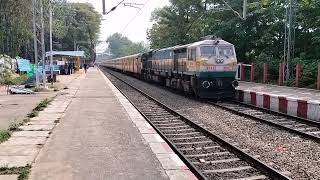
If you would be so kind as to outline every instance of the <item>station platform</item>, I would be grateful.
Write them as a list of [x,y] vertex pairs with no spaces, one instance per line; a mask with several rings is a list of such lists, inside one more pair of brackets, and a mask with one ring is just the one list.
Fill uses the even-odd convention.
[[172,179],[179,180],[196,179],[178,156],[170,148],[160,136],[143,117],[98,69],[90,68],[87,74],[69,86],[69,90],[75,91],[70,104],[43,148],[40,152],[32,166],[30,180],[55,180],[59,179],[78,180],[86,180],[90,179],[100,180],[104,179],[113,180],[118,180],[137,179],[141,180],[154,179],[161,180]]
[[279,112],[288,114],[294,116],[305,118],[316,121],[320,121],[320,91],[311,89],[282,86],[249,82],[240,81],[239,86],[237,89],[236,99],[242,102],[260,107],[271,110]]

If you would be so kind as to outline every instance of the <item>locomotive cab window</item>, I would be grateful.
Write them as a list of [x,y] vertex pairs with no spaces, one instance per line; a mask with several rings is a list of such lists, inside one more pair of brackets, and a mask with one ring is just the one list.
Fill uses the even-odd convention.
[[216,47],[214,46],[201,46],[200,48],[201,56],[204,57],[208,57],[215,56],[216,54]]
[[219,49],[219,55],[222,56],[229,57],[234,55],[233,47],[229,46],[221,46],[217,48]]
[[196,49],[195,48],[193,49],[189,49],[188,52],[188,60],[192,60],[195,61],[196,59]]

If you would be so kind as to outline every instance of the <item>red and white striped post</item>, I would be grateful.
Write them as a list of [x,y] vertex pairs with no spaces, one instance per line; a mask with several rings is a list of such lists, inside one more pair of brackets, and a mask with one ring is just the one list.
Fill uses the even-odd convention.
[[317,79],[317,89],[320,90],[320,64],[318,64],[318,68]]
[[245,68],[244,70],[245,67],[243,63],[241,63],[240,66],[240,80],[243,81],[245,80]]
[[250,81],[253,82],[255,81],[255,65],[253,62],[251,65],[250,77]]
[[264,63],[263,66],[263,83],[267,83],[268,81],[268,64]]
[[283,63],[280,63],[279,66],[279,74],[278,85],[281,86],[283,85],[284,79],[284,67]]
[[295,83],[296,87],[299,87],[299,82],[301,78],[301,66],[302,65],[298,64],[296,66],[296,76]]

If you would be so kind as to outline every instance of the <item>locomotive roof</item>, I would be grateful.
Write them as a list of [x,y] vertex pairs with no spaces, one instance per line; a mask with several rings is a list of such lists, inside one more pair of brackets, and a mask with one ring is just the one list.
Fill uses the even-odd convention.
[[[204,40],[188,44],[184,45],[179,45],[171,47],[160,49],[152,50],[148,52],[144,53],[145,54],[149,53],[150,52],[154,52],[168,50],[174,50],[186,48],[190,47],[194,47],[202,45],[213,45],[217,42],[219,41],[219,45],[229,45],[233,46],[234,45],[224,40],[220,39],[215,39],[217,40]],[[113,60],[116,60],[126,58],[134,57],[138,57],[143,55],[143,53],[138,53],[140,54],[128,55],[130,56],[120,57]]]
[[185,48],[198,46],[203,45],[212,45],[218,41],[219,41],[219,45],[229,45],[233,46],[234,45],[226,41],[221,39],[216,39],[218,40],[205,40],[192,43],[184,45],[179,45],[171,47],[161,49],[153,50],[154,51],[172,50],[173,50]]
[[217,40],[205,40],[193,43],[189,45],[189,47],[193,47],[203,45],[212,45],[218,42],[219,42],[219,45],[229,45],[233,46],[234,45],[224,40],[220,39]]

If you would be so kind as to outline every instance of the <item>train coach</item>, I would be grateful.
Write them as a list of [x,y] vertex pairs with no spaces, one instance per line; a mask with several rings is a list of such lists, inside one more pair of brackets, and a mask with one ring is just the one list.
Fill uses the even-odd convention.
[[193,94],[200,98],[220,99],[233,97],[235,93],[235,89],[238,85],[238,83],[235,79],[237,68],[237,60],[234,45],[221,39],[209,39],[185,45],[150,51],[150,52],[133,55],[110,60],[104,62],[103,66],[115,69],[122,72],[133,75],[145,80],[155,82],[166,86],[189,94]]

